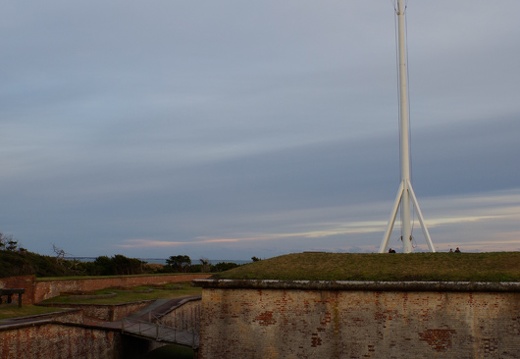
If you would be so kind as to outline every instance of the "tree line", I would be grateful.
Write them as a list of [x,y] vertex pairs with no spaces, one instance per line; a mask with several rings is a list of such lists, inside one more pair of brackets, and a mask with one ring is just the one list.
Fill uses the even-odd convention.
[[215,264],[211,264],[208,259],[201,258],[198,263],[192,263],[191,258],[187,255],[177,255],[169,257],[164,265],[151,264],[136,258],[130,258],[119,254],[111,257],[105,256],[98,257],[92,262],[76,262],[76,268],[82,267],[84,272],[88,275],[121,275],[144,274],[169,273],[201,273],[219,272],[231,269],[239,266],[238,264],[230,262],[222,262]]
[[[188,255],[183,254],[170,256],[164,265],[148,263],[140,259],[127,257],[120,254],[110,256],[100,256],[91,261],[83,261],[68,258],[65,250],[53,244],[52,249],[55,256],[46,256],[31,252],[19,246],[18,241],[14,239],[12,235],[6,235],[0,232],[0,277],[33,274],[40,277],[53,276],[82,276],[111,275],[123,275],[169,273],[208,273],[225,271],[239,266],[239,264],[231,262],[221,262],[214,264],[204,257],[194,262]],[[260,260],[256,257],[251,257],[252,262]]]
[[47,256],[27,251],[0,249],[0,277],[27,275],[33,274],[39,277],[80,276],[130,275],[143,274],[178,273],[208,273],[225,271],[240,266],[231,262],[222,262],[214,264],[205,259],[201,259],[194,264],[187,255],[170,256],[164,265],[150,263],[136,258],[132,258],[119,254],[112,256],[100,256],[91,261],[81,261],[77,259],[69,259],[57,256]]
[[200,258],[198,263],[192,263],[191,258],[187,255],[178,255],[174,256],[170,256],[166,261],[166,265],[162,268],[164,272],[184,272],[182,273],[191,272],[191,273],[198,272],[202,272],[206,273],[213,272],[219,272],[224,271],[235,268],[239,266],[239,264],[232,262],[221,262],[214,264],[210,263],[209,259],[204,258]]

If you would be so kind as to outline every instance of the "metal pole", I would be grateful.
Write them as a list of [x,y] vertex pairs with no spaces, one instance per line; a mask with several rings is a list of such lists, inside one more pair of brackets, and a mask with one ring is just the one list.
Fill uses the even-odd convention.
[[411,225],[410,196],[408,184],[410,179],[410,159],[409,136],[409,108],[408,97],[407,60],[406,56],[405,15],[406,8],[403,0],[398,0],[396,12],[398,20],[398,43],[399,65],[399,77],[400,101],[399,105],[400,121],[400,149],[401,171],[401,180],[404,187],[401,200],[401,219],[402,225],[401,230],[403,249],[404,254],[412,252],[411,237]]
[[411,230],[412,226],[411,211],[411,205],[412,199],[420,218],[419,219],[430,250],[435,252],[430,236],[422,215],[418,202],[411,186],[410,165],[410,141],[409,118],[408,79],[407,57],[406,44],[406,22],[405,17],[406,9],[405,0],[396,0],[395,8],[397,19],[398,64],[399,106],[400,148],[401,181],[398,192],[386,231],[383,238],[379,251],[381,253],[385,252],[388,245],[389,238],[394,226],[398,207],[401,211],[401,237],[403,249],[403,253],[409,253],[413,251]]

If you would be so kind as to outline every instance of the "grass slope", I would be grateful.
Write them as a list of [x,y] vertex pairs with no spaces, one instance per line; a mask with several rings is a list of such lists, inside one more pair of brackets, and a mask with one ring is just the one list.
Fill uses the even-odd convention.
[[59,312],[63,311],[63,309],[46,307],[31,305],[23,305],[21,308],[16,305],[2,305],[0,308],[0,320],[20,317],[24,317],[40,315],[52,313]]
[[43,301],[42,304],[46,304],[50,303],[55,304],[87,304],[114,305],[131,302],[136,302],[145,300],[170,299],[188,296],[194,296],[201,295],[201,288],[195,287],[188,282],[179,283],[161,286],[142,286],[131,288],[111,288],[85,293],[84,296],[72,293],[72,294],[63,293],[62,295]]
[[268,279],[291,280],[353,280],[376,281],[484,281],[488,282],[513,281],[520,281],[520,252],[498,252],[494,253],[424,253],[402,254],[362,254],[340,253],[307,253],[291,254],[251,263],[213,276],[213,278],[230,279]]

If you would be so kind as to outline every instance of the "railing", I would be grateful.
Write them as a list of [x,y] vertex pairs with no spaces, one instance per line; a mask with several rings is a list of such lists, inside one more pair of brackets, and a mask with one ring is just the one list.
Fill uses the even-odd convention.
[[123,333],[126,333],[155,340],[159,342],[165,342],[178,344],[188,346],[194,348],[198,348],[199,342],[199,331],[195,328],[181,330],[174,327],[166,326],[161,324],[160,318],[156,317],[149,321],[140,320],[131,318],[124,318],[121,322],[121,329]]

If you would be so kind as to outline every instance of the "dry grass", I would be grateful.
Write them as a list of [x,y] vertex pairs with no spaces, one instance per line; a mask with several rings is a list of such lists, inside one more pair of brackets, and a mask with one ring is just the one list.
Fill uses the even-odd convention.
[[485,281],[489,282],[512,281],[520,281],[520,252],[498,252],[494,253],[424,253],[402,254],[362,254],[340,253],[307,253],[291,254],[251,263],[214,276],[215,278],[238,279],[271,279],[294,280],[356,280],[379,281]]

